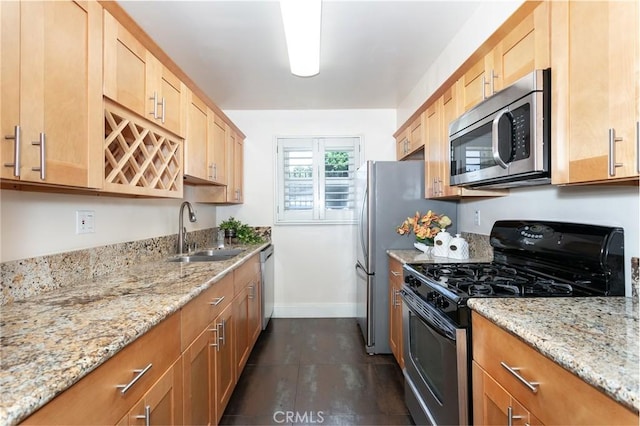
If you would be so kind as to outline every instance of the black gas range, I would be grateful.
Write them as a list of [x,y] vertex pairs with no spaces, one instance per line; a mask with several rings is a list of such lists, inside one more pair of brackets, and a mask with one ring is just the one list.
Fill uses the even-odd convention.
[[[560,222],[511,220],[495,222],[490,235],[490,243],[495,253],[491,262],[429,263],[404,265],[404,284],[400,293],[403,301],[403,319],[406,401],[416,424],[467,424],[471,422],[471,403],[468,397],[471,388],[469,351],[471,346],[470,312],[466,301],[471,297],[561,297],[624,296],[624,237],[622,228]],[[467,386],[467,391],[460,392],[460,386]]]
[[422,299],[453,320],[460,326],[467,326],[468,315],[455,312],[466,308],[466,299],[473,297],[570,297],[593,296],[624,296],[624,263],[623,232],[621,228],[560,222],[526,221],[496,221],[490,235],[490,243],[494,250],[494,259],[490,262],[406,264],[404,268],[404,280],[408,287]]

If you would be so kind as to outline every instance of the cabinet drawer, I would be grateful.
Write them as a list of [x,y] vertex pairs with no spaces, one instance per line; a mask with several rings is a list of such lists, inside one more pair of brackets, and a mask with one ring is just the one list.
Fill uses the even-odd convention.
[[260,269],[259,256],[255,255],[240,266],[234,271],[234,294],[239,294],[251,281],[255,280],[257,276],[259,276]]
[[181,350],[185,350],[195,339],[220,313],[231,301],[233,297],[233,274],[228,274],[184,306],[181,312],[182,319],[181,332]]
[[[180,326],[180,314],[176,313],[127,346],[102,365],[25,420],[24,424],[63,424],[67,425],[116,424],[133,406],[169,368],[180,356],[179,340]],[[134,372],[134,370],[144,369],[150,365],[152,366],[143,374]],[[131,384],[126,392],[117,386]],[[139,380],[133,383],[134,378],[138,376]]]
[[[544,356],[528,345],[473,311],[472,322],[473,359],[509,393],[544,424],[638,424],[638,416],[606,395]],[[536,393],[531,390],[511,372],[506,367],[519,369],[514,371],[535,387]]]

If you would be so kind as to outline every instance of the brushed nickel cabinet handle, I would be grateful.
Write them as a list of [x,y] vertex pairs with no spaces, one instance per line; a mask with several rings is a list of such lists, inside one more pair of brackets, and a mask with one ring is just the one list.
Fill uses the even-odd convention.
[[220,325],[222,330],[221,335],[219,338],[219,341],[221,341],[223,346],[224,344],[226,347],[226,319],[222,321],[222,322]]
[[495,88],[495,79],[497,79],[499,75],[494,72],[496,71],[492,69],[491,72],[490,89],[491,95],[495,94],[496,93]]
[[482,93],[482,100],[486,100],[487,96],[486,95],[486,89],[485,87],[489,84],[486,80],[486,78],[483,74],[482,81],[482,86],[481,84]]
[[39,137],[39,141],[33,141],[31,145],[40,147],[40,167],[32,167],[32,171],[40,171],[40,180],[45,180],[46,172],[46,137],[45,133],[41,132]]
[[225,298],[225,296],[222,296],[215,299],[211,302],[210,301],[210,305],[214,306],[218,306]]
[[216,348],[216,352],[219,352],[220,349],[218,336],[219,334],[219,326],[217,323],[214,328],[209,329],[210,332],[215,332],[216,334],[215,340],[214,338],[215,343],[213,343],[209,344],[210,347],[214,347]]
[[636,121],[636,170],[639,174],[640,172],[640,121]]
[[508,426],[512,426],[513,424],[513,420],[516,419],[522,419],[525,417],[523,416],[517,415],[513,415],[513,410],[512,406],[509,406],[507,409],[507,414]]
[[393,306],[396,307],[400,306],[400,304],[398,302],[398,297],[396,296],[400,295],[400,291],[394,289],[393,298]]
[[615,128],[610,128],[609,131],[609,176],[614,177],[616,174],[615,169],[623,166],[623,163],[615,163],[615,143],[624,140],[620,137],[615,137]]
[[7,167],[14,167],[14,173],[13,173],[15,177],[20,177],[20,156],[21,134],[21,127],[17,124],[14,128],[14,134],[5,136],[5,140],[14,140],[14,163],[5,163],[4,166]]
[[161,121],[164,125],[165,121],[165,112],[166,108],[165,97],[163,97],[161,103],[162,110]]
[[152,367],[152,363],[150,363],[143,369],[134,369],[133,371],[136,375],[128,384],[122,385],[117,385],[116,388],[120,389],[121,394],[124,395],[135,383],[141,379],[143,375],[147,373]]
[[144,415],[138,415],[134,417],[137,419],[144,419],[145,421],[145,426],[150,426],[150,421],[151,407],[148,405],[146,405]]
[[402,274],[401,272],[393,271],[392,269],[391,273],[395,276],[401,276]]
[[158,109],[157,111],[158,104],[158,100],[157,93],[158,92],[154,91],[153,96],[148,99],[153,101],[153,111],[148,114],[153,114],[154,119],[158,119]]
[[520,368],[511,367],[502,361],[500,363],[503,368],[504,368],[529,389],[532,393],[536,394],[538,391],[539,382],[531,382],[527,380],[519,374]]

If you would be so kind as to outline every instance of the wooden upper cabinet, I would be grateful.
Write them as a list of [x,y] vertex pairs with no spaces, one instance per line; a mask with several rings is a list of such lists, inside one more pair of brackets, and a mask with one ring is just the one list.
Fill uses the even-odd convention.
[[147,77],[147,86],[150,86],[155,93],[157,90],[157,119],[163,127],[179,136],[185,135],[186,117],[187,95],[188,90],[185,84],[163,64],[159,60],[152,56],[150,62],[151,66],[147,68],[150,73]]
[[425,146],[425,129],[424,116],[421,114],[413,120],[409,126],[404,129],[401,133],[396,136],[396,155],[398,160],[403,159],[415,153]]
[[192,92],[189,92],[187,106],[187,120],[185,146],[185,166],[184,173],[187,180],[203,181],[205,182],[209,180],[209,172],[207,162],[207,155],[210,136],[209,131],[209,110],[206,104]]
[[463,111],[467,111],[477,104],[535,69],[544,69],[550,67],[550,8],[548,2],[542,2],[502,38],[489,53],[480,59],[465,72],[460,79],[461,98]]
[[56,2],[0,2],[1,36],[0,56],[2,83],[0,109],[1,131],[4,139],[2,145],[2,179],[89,188],[99,188],[102,182],[101,165],[102,146],[101,113],[102,56],[101,51],[102,26],[101,7],[95,2],[60,1]]
[[243,148],[244,144],[244,139],[227,126],[228,134],[226,148],[227,146],[227,168],[228,172],[227,187],[227,197],[226,201],[229,203],[242,203],[244,195],[243,192],[243,180],[244,158]]
[[442,106],[443,98],[441,97],[430,105],[423,113],[427,130],[426,134],[425,149],[425,198],[435,198],[441,196],[444,163],[448,157],[443,156],[448,145],[448,140],[443,138],[442,128],[441,124],[442,118]]
[[187,97],[186,87],[172,72],[147,50],[141,42],[108,12],[104,10],[104,95],[110,98],[130,110],[179,136],[183,136],[185,129]]
[[639,151],[639,83],[638,64],[640,60],[638,30],[640,23],[638,2],[571,2],[552,2],[551,9],[553,35],[552,66],[552,150],[552,182],[556,184],[586,183],[638,179],[640,166]]
[[406,156],[409,152],[409,143],[408,132],[410,131],[406,127],[402,132],[396,136],[396,160],[400,160]]
[[545,69],[550,67],[550,7],[548,2],[543,2],[529,14],[498,43],[492,52],[493,88],[490,83],[488,88],[494,90],[486,93],[490,95],[508,86],[532,71],[536,69]]
[[212,141],[209,146],[209,166],[212,172],[212,180],[216,183],[225,185],[227,182],[227,146],[226,135],[228,131],[228,127],[222,118],[214,114],[213,118],[210,122]]

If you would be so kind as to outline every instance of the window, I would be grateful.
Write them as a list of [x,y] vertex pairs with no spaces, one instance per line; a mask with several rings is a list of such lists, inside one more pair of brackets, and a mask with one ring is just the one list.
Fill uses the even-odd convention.
[[277,187],[276,224],[325,223],[355,223],[355,173],[359,164],[361,137],[278,137],[276,142],[277,156]]

